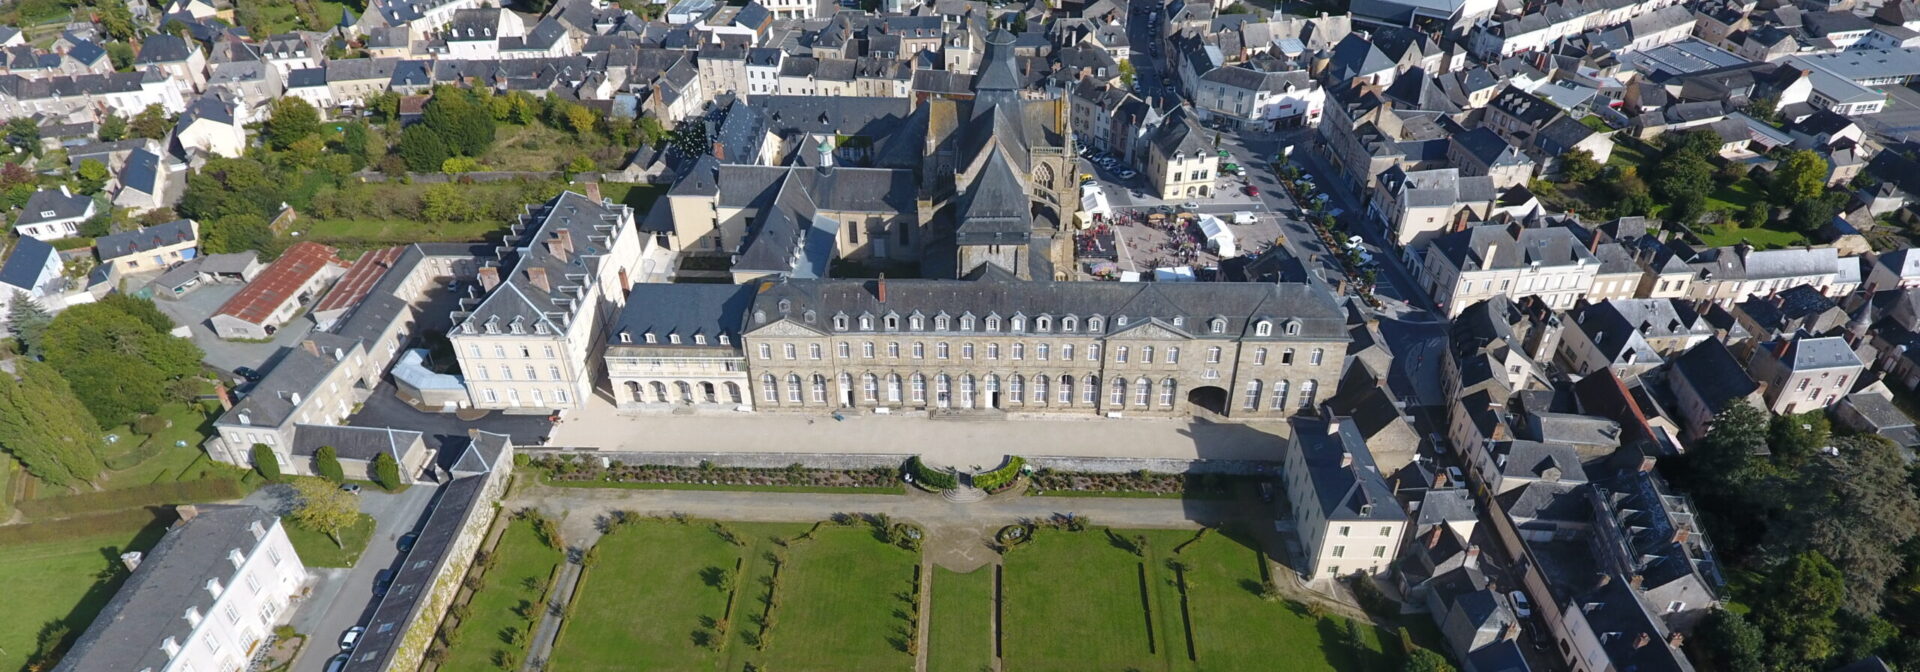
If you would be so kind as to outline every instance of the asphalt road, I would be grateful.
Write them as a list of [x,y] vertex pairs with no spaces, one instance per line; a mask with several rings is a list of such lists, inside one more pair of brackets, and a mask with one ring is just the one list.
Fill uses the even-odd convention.
[[[374,535],[356,565],[351,568],[308,568],[313,577],[312,593],[298,608],[291,621],[295,630],[309,637],[307,644],[294,661],[292,672],[324,672],[327,661],[340,651],[338,641],[348,628],[366,623],[377,603],[371,589],[379,569],[397,569],[402,557],[396,546],[399,538],[423,524],[428,505],[438,490],[433,484],[416,484],[402,493],[391,494],[370,490],[361,491],[361,510],[376,519]],[[283,512],[286,502],[274,493],[264,490],[251,496],[265,499],[257,503]]]

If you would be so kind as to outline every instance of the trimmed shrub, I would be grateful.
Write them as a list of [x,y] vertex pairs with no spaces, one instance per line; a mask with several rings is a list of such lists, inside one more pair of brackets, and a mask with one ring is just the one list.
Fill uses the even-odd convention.
[[1006,464],[996,469],[973,476],[972,480],[975,487],[991,492],[1001,490],[1015,483],[1022,474],[1026,464],[1026,460],[1018,456],[1010,456]]
[[958,487],[958,479],[953,473],[926,465],[917,455],[909,459],[907,470],[912,476],[915,483],[925,488],[936,490],[946,490]]
[[398,463],[389,453],[382,452],[374,459],[373,470],[374,480],[384,489],[391,491],[396,490],[402,485]]
[[133,431],[143,435],[151,436],[160,432],[168,427],[169,422],[165,417],[150,414],[142,416],[134,421],[132,425]]
[[234,499],[244,496],[247,489],[237,481],[226,479],[206,479],[194,481],[166,482],[128,488],[22,501],[18,503],[19,510],[28,517],[38,519],[62,517],[116,510]]
[[279,482],[282,476],[278,459],[273,450],[265,444],[257,443],[252,447],[251,456],[255,469],[267,482]]
[[337,450],[330,446],[322,446],[316,451],[315,460],[315,471],[324,478],[335,483],[340,483],[346,481],[343,468],[337,457]]

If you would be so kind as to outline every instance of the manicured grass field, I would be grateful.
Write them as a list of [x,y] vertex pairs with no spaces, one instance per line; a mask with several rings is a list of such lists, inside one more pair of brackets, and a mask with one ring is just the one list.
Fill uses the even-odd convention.
[[1295,602],[1267,601],[1260,597],[1262,576],[1257,551],[1223,534],[1212,534],[1184,549],[1180,556],[1189,565],[1188,584],[1198,669],[1279,669],[1302,672],[1350,672],[1399,669],[1400,661],[1381,652],[1382,637],[1394,637],[1364,622],[1359,629],[1365,648],[1357,651],[1346,643],[1346,619],[1335,616],[1316,618]]
[[741,670],[748,661],[759,663],[765,660],[766,655],[757,648],[760,618],[767,610],[770,582],[774,567],[771,555],[788,551],[778,542],[793,538],[807,531],[812,526],[804,524],[754,523],[728,523],[729,527],[745,539],[747,545],[741,577],[736,581],[740,588],[735,609],[737,614],[724,651],[726,658],[718,669],[722,671]]
[[936,568],[933,573],[927,661],[927,672],[979,672],[989,668],[994,653],[991,629],[994,593],[993,579],[994,568],[989,565],[964,574]]
[[877,540],[870,526],[822,526],[811,540],[795,541],[780,573],[775,621],[764,655],[769,670],[802,672],[911,670],[915,660],[906,652],[906,638],[911,629],[912,593],[918,555]]
[[[562,551],[544,545],[529,520],[517,520],[510,523],[494,552],[493,568],[484,575],[484,587],[470,600],[468,619],[459,625],[457,639],[441,669],[454,670],[495,669],[494,658],[504,653],[516,661],[523,660],[527,641],[531,639],[531,629],[542,609],[542,602],[556,567],[563,559]],[[632,611],[622,611],[619,617],[628,618],[637,615]],[[516,644],[508,641],[509,632],[517,632]]]
[[[550,667],[554,672],[659,670],[668,671],[712,669],[721,653],[708,646],[716,622],[724,617],[730,591],[751,592],[750,587],[731,577],[745,550],[724,540],[706,524],[644,521],[627,525],[600,539],[595,562],[571,609],[574,617],[556,646]],[[749,626],[742,614],[736,613],[729,621],[730,629]],[[744,613],[750,600],[742,598],[734,609]],[[645,617],[635,617],[634,608],[644,604]]]
[[[152,456],[122,470],[109,472],[107,481],[103,485],[108,488],[127,487],[183,479],[182,474],[197,460],[204,455],[200,445],[207,435],[203,430],[207,421],[198,406],[173,402],[161,408],[157,414],[169,419],[171,424],[150,437],[144,437],[142,450],[150,451]],[[129,432],[122,434],[124,441],[141,438],[140,434]]]
[[[1805,243],[1805,235],[1800,232],[1768,227],[1739,228],[1726,224],[1712,226],[1699,226],[1694,229],[1704,243],[1710,246],[1734,245],[1745,239],[1757,249],[1771,249],[1796,246]],[[1785,223],[1776,223],[1771,226],[1785,227]]]
[[128,550],[149,550],[165,529],[161,523],[115,531],[96,532],[54,542],[0,545],[0,582],[6,585],[7,608],[0,611],[0,672],[23,670],[36,648],[37,635],[51,622],[65,622],[71,637],[77,637],[111,597],[127,573],[120,567],[118,555]]
[[1143,559],[1114,546],[1102,531],[1069,532],[1042,530],[1029,542],[1008,552],[1004,563],[1004,629],[1002,635],[1006,665],[1025,671],[1123,670],[1133,668],[1148,670],[1166,669],[1149,640],[1164,644],[1164,633],[1150,633],[1147,612],[1153,579],[1142,580]]
[[362,513],[358,521],[341,532],[341,544],[336,544],[332,538],[325,533],[308,529],[288,519],[285,527],[290,541],[306,565],[312,567],[351,567],[366,548],[375,528],[375,520],[370,516]]

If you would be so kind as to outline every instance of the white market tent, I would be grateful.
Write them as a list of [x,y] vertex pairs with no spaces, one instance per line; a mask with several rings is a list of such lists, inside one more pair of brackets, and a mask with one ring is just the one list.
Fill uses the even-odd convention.
[[1199,219],[1199,225],[1208,245],[1222,258],[1238,257],[1235,236],[1225,223],[1215,216],[1202,214]]

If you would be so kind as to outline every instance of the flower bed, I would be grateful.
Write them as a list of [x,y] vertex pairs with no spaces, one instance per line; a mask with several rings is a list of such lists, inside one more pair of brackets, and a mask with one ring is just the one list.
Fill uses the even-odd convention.
[[593,463],[550,457],[532,460],[532,465],[545,470],[550,481],[563,484],[600,482],[623,483],[687,484],[753,487],[860,488],[897,488],[898,470],[886,468],[858,469],[811,469],[796,464],[783,468],[722,467],[706,464],[696,467],[615,463],[605,469]]
[[1033,473],[1028,493],[1061,496],[1086,495],[1105,495],[1160,497],[1231,498],[1233,485],[1253,481],[1250,477],[1209,474],[1173,474],[1142,471],[1116,474],[1104,473],[1065,472],[1043,469]]

